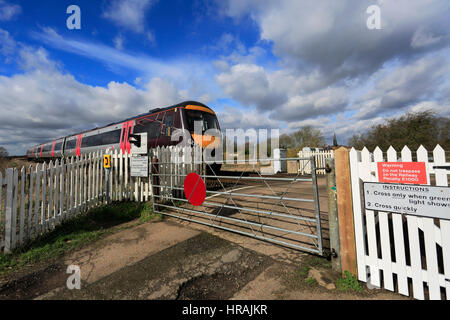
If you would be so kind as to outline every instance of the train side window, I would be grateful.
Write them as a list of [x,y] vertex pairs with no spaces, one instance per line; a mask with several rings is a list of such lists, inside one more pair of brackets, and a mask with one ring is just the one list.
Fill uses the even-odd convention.
[[159,135],[160,128],[160,124],[161,120],[155,120],[160,117],[155,115],[153,116],[141,119],[138,120],[134,128],[134,133],[140,133],[147,132],[148,134],[148,138],[157,138]]
[[76,145],[77,139],[72,139],[74,140],[68,140],[66,143],[66,149],[75,149]]
[[118,144],[120,143],[121,134],[121,130],[119,128],[118,130],[114,130],[112,131],[106,132],[100,135],[101,136],[100,143],[101,145],[105,145]]
[[52,144],[46,144],[48,145],[44,145],[43,150],[43,152],[50,152],[52,147]]
[[57,143],[56,142],[54,149],[54,151],[60,151],[62,148],[62,141]]
[[157,121],[150,123],[149,127],[149,131],[148,132],[149,138],[157,138],[159,136],[160,128],[160,123]]

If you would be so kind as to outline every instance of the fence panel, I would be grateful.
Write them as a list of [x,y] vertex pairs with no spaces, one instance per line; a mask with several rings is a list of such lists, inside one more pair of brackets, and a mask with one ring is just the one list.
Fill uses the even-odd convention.
[[[81,157],[61,159],[18,169],[7,169],[4,177],[0,172],[0,251],[9,252],[51,230],[64,221],[97,206],[104,204],[106,200],[106,178],[103,166],[103,151],[81,156]],[[112,159],[110,174],[110,198],[114,201],[130,200],[139,201],[150,201],[153,194],[152,180],[148,178],[138,178],[130,176],[130,159],[133,155],[123,154],[115,150],[111,153]],[[179,180],[166,180],[162,181],[165,187],[165,192],[168,192],[171,186]],[[149,168],[151,168],[152,159],[149,155]],[[150,154],[156,154],[161,151],[152,150]],[[168,168],[161,168],[165,171],[169,173]],[[164,154],[166,160],[170,154]]]
[[[300,151],[298,154],[298,158],[303,158],[305,159],[314,156],[316,165],[316,168],[325,168],[327,159],[334,158],[334,150],[329,150],[327,151]],[[299,168],[300,174],[311,174],[311,162],[307,160],[299,160]],[[319,169],[316,174],[325,175],[326,173],[325,169]]]
[[[405,146],[400,153],[400,160],[396,150],[390,146],[384,158],[382,150],[377,147],[372,154],[365,147],[362,151],[350,150],[350,162],[356,247],[357,251],[358,277],[362,281],[367,282],[376,287],[380,287],[422,300],[427,298],[434,300],[445,299],[450,300],[450,288],[448,279],[450,274],[450,221],[445,219],[430,218],[397,213],[368,210],[364,208],[361,191],[363,182],[378,182],[377,162],[412,162],[413,155],[410,149]],[[438,145],[433,152],[433,161],[431,161],[427,150],[422,145],[416,152],[416,158],[418,162],[424,162],[426,167],[428,185],[448,186],[448,172],[445,168],[439,169],[435,166],[444,167],[449,165],[446,161],[444,150]]]

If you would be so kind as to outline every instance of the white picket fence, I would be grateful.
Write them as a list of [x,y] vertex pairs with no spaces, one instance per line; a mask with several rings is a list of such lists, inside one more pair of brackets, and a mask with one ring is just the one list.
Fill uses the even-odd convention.
[[[0,172],[0,251],[9,252],[29,241],[53,229],[63,221],[86,211],[91,208],[104,204],[106,200],[105,172],[103,168],[103,153],[97,152],[76,158],[64,159],[59,159],[49,163],[38,164],[34,167],[15,169],[7,169],[4,177]],[[151,196],[152,188],[148,178],[132,178],[129,174],[129,166],[130,156],[121,154],[116,151],[112,154],[112,164],[110,172],[110,201],[135,200],[148,201]]]
[[[446,300],[450,300],[450,220],[428,218],[387,212],[364,210],[361,196],[362,182],[378,182],[377,163],[385,161],[390,162],[412,162],[413,156],[411,150],[405,146],[401,151],[401,156],[399,160],[395,149],[389,147],[386,158],[381,149],[377,147],[372,154],[365,148],[361,151],[351,150],[350,157],[351,178],[358,271],[359,280],[367,282],[376,287],[383,287],[388,290],[398,292],[403,295],[412,296],[417,299],[442,299],[445,293]],[[433,161],[430,162],[427,150],[421,146],[417,151],[417,161],[426,163],[428,178],[432,175],[437,186],[448,186],[448,171],[444,169],[434,169],[433,166],[448,166],[444,150],[438,145],[433,152]]]
[[[326,164],[326,160],[330,158],[334,158],[334,150],[329,150],[327,151],[301,151],[297,154],[299,158],[309,158],[315,156],[316,168],[325,168]],[[311,164],[309,160],[299,160],[299,170],[301,174],[311,174]],[[325,169],[317,170],[317,174],[325,175],[326,173]]]

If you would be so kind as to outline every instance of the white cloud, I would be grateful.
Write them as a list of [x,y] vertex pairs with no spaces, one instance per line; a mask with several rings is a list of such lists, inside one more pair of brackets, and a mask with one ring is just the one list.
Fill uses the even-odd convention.
[[421,29],[416,30],[411,40],[411,47],[416,48],[426,47],[432,45],[436,44],[440,42],[442,37],[438,36],[434,36],[431,32],[427,32],[424,28],[419,28]]
[[16,43],[12,37],[10,36],[9,32],[0,28],[0,54],[4,55],[5,56],[9,56],[14,52],[16,47]]
[[228,95],[246,105],[253,105],[266,110],[274,106],[273,104],[277,102],[280,99],[274,94],[272,94],[268,77],[265,71],[262,67],[256,65],[242,64],[237,64],[228,72],[217,75],[216,80]]
[[41,41],[54,48],[99,61],[107,65],[138,71],[142,74],[150,77],[154,76],[169,77],[172,79],[185,79],[187,73],[188,75],[190,70],[196,70],[197,74],[206,75],[212,73],[207,69],[211,67],[203,61],[189,60],[161,60],[142,54],[130,53],[99,43],[81,40],[77,40],[67,37],[63,37],[52,28],[46,27],[40,32],[33,32],[32,35],[35,39]]
[[[448,115],[450,100],[448,81],[450,63],[448,59],[450,39],[450,2],[443,0],[421,0],[377,1],[368,0],[356,1],[345,0],[339,1],[329,0],[312,2],[307,0],[229,0],[218,4],[224,14],[237,20],[249,18],[255,22],[260,32],[260,40],[273,44],[273,52],[278,59],[278,65],[268,65],[256,59],[248,59],[248,49],[232,52],[214,63],[219,73],[215,79],[227,95],[245,106],[255,106],[259,112],[273,111],[265,114],[271,119],[277,119],[290,130],[306,125],[313,125],[322,129],[325,135],[332,137],[334,130],[344,141],[354,133],[361,132],[388,117],[410,110],[421,110],[431,105],[442,115]],[[382,30],[369,30],[366,25],[367,17],[366,8],[374,3],[381,7]],[[223,37],[224,44],[234,41],[232,37]],[[447,92],[443,87],[447,82]]]
[[[391,59],[397,57],[408,57],[415,53],[448,45],[450,32],[449,26],[450,4],[447,0],[415,0],[381,1],[377,2],[381,9],[382,30],[369,30],[366,25],[367,15],[366,10],[368,6],[374,4],[374,0],[363,0],[359,1],[345,0],[338,1],[332,0],[316,1],[298,0],[263,1],[251,0],[227,0],[224,11],[229,16],[238,18],[247,15],[257,23],[261,31],[261,39],[273,42],[274,52],[285,64],[303,70],[306,65],[310,67],[318,67],[331,78],[340,79],[369,75]],[[426,36],[420,34],[420,30],[427,30]],[[412,39],[416,46],[420,44],[420,48],[411,46]],[[431,40],[436,46],[429,46]]]
[[274,119],[289,121],[304,119],[308,117],[315,117],[324,114],[333,114],[345,110],[348,100],[348,93],[346,88],[342,87],[323,87],[323,76],[315,72],[304,75],[297,75],[286,70],[281,70],[270,72],[266,71],[263,67],[252,64],[237,64],[227,70],[216,76],[216,80],[226,93],[232,98],[247,106],[254,106],[261,111],[271,111],[270,116]]
[[123,36],[119,33],[113,40],[114,45],[116,49],[121,51],[122,50],[124,49],[124,44],[125,40]]
[[[438,95],[440,92],[439,86],[450,71],[450,60],[442,55],[429,55],[412,62],[406,65],[401,65],[394,68],[383,69],[373,76],[380,78],[373,87],[360,97],[351,108],[357,111],[354,118],[366,119],[385,112],[396,112],[423,101],[430,101],[430,99],[441,99]],[[442,96],[445,97],[445,92]]]
[[64,136],[139,114],[146,112],[153,107],[162,107],[178,103],[184,100],[197,98],[187,88],[179,87],[173,82],[163,77],[153,77],[146,81],[141,81],[139,89],[127,83],[120,83],[112,81],[105,87],[87,85],[76,80],[73,75],[61,71],[60,64],[51,60],[46,49],[23,46],[16,52],[18,61],[24,73],[8,76],[0,76],[0,145],[4,145],[11,154],[24,154],[27,147],[50,140],[56,137]]
[[106,9],[103,13],[103,17],[108,19],[120,27],[123,27],[137,33],[142,33],[146,30],[145,19],[145,15],[146,13],[156,1],[154,0],[113,0]]
[[0,0],[0,21],[8,21],[12,20],[18,16],[22,11],[21,7],[19,5],[15,4],[11,4],[3,0]]
[[348,101],[348,92],[346,88],[332,87],[328,87],[309,94],[301,95],[296,95],[289,98],[288,102],[283,105],[271,114],[273,118],[287,121],[291,121],[299,119],[315,118],[320,115],[331,115],[345,111]]
[[238,128],[246,129],[251,128],[258,129],[263,128],[267,129],[272,128],[280,128],[280,122],[275,120],[271,120],[267,115],[257,110],[253,109],[249,109],[243,110],[239,108],[229,106],[225,106],[221,111],[217,112],[218,118],[220,122],[221,129],[240,129]]

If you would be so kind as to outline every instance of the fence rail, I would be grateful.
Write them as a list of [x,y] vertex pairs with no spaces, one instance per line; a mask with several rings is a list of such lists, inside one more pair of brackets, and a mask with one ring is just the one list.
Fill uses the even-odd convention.
[[[87,211],[106,202],[106,178],[103,166],[103,153],[97,152],[80,157],[61,159],[20,169],[12,168],[6,169],[4,177],[0,172],[0,251],[9,252],[53,229],[64,221]],[[111,153],[112,162],[109,174],[110,192],[109,196],[112,201],[132,200],[148,201],[151,196],[152,188],[148,178],[134,178],[129,175],[130,156],[121,154],[117,150]]]

